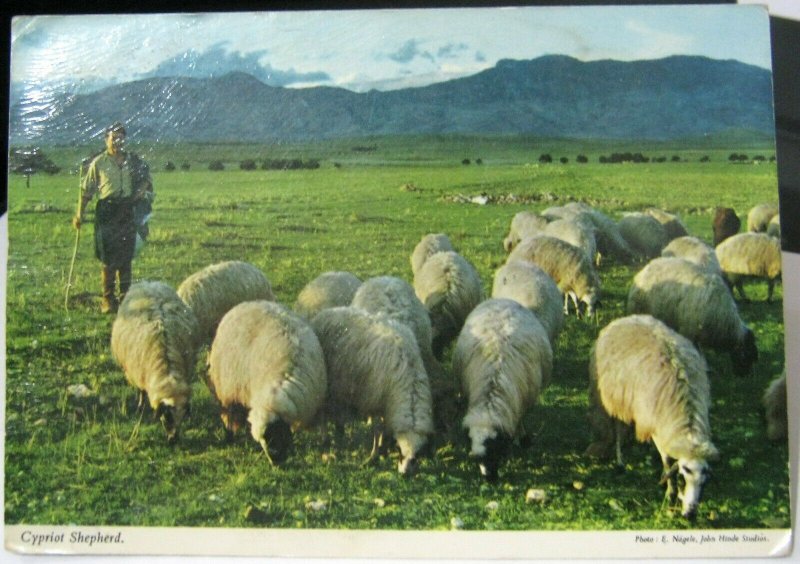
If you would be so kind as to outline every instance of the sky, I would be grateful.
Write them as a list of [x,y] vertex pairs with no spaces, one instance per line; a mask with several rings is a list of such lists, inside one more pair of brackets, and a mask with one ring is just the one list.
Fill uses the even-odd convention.
[[495,65],[499,59],[530,59],[549,54],[564,54],[585,61],[612,59],[625,61],[660,58],[673,55],[699,55],[717,59],[731,59],[770,69],[769,21],[767,12],[758,6],[726,5],[677,6],[547,7],[381,10],[119,15],[45,16],[16,17],[12,22],[11,83],[71,82],[75,84],[102,85],[154,76],[206,76],[223,74],[233,69],[245,71],[274,86],[301,87],[325,85],[364,91],[374,88],[381,90],[424,85],[475,73]]

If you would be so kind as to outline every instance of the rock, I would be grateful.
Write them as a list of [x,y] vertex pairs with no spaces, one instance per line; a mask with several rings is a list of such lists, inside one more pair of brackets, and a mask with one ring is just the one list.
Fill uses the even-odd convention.
[[526,503],[544,503],[547,499],[547,495],[545,491],[541,489],[529,489],[526,493]]

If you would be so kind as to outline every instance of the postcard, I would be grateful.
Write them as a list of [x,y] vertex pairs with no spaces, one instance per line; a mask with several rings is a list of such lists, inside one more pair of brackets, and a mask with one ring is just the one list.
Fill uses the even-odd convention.
[[786,398],[798,371],[798,304],[784,289],[797,281],[796,258],[781,250],[769,16],[759,5],[456,8],[20,16],[12,22],[5,306],[4,529],[6,551],[25,554],[461,559],[772,557],[792,551],[793,476],[788,435],[797,414]]

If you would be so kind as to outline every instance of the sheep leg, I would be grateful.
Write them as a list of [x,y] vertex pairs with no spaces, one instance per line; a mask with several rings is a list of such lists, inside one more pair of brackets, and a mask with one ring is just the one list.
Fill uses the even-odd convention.
[[622,445],[623,435],[625,430],[624,425],[621,421],[615,419],[614,426],[615,443],[616,455],[616,463],[619,468],[624,468],[624,463],[622,455]]
[[144,410],[147,403],[147,393],[143,390],[138,390],[137,407],[137,411],[141,411]]
[[565,292],[564,297],[564,315],[567,316],[569,315],[569,294]]
[[372,423],[373,443],[371,452],[368,458],[363,462],[362,467],[372,463],[385,451],[384,438],[384,429],[382,424],[378,419],[373,419]]
[[746,294],[744,290],[743,282],[740,278],[734,285],[738,292],[743,302],[748,302],[750,301]]

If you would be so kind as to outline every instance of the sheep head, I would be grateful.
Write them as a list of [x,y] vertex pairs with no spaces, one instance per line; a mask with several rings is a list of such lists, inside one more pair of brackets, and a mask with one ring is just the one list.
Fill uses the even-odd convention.
[[427,443],[428,437],[424,434],[412,431],[396,432],[396,442],[401,454],[401,460],[398,464],[398,471],[401,475],[410,476],[414,474],[418,467],[417,455],[420,451]]
[[264,440],[267,446],[262,445],[271,463],[277,465],[283,463],[288,456],[289,450],[293,443],[293,438],[290,425],[280,418],[276,418],[268,424],[264,434]]
[[674,461],[668,470],[662,475],[661,484],[667,485],[667,493],[671,498],[676,496],[681,502],[683,517],[691,521],[696,519],[698,507],[706,484],[711,474],[710,468],[706,460],[695,458],[681,458]]
[[472,442],[470,457],[478,462],[481,474],[488,483],[496,483],[498,479],[498,472],[500,464],[507,457],[510,450],[512,439],[508,434],[494,429],[482,427],[472,427],[469,431]]
[[181,423],[188,411],[188,402],[177,402],[173,399],[166,399],[159,402],[154,412],[155,418],[160,420],[167,434],[167,440],[169,444],[175,444],[178,439],[178,432]]

